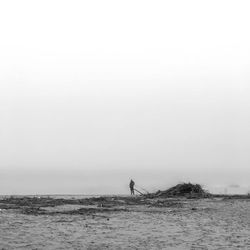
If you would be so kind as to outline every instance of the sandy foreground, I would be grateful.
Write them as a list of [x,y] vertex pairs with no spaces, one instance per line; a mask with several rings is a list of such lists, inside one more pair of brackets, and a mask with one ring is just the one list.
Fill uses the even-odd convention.
[[41,198],[35,197],[4,198],[0,200],[0,249],[250,249],[250,199],[224,198],[194,199],[179,198],[151,199],[143,197],[120,197],[104,197],[84,199],[57,199],[46,197]]

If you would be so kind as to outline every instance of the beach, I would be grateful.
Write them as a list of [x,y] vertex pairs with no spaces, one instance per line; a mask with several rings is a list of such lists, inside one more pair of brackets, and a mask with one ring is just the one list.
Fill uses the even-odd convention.
[[5,198],[0,201],[0,249],[250,249],[250,199],[226,198],[189,199],[185,198],[150,199],[142,197],[128,197],[110,196],[112,197],[86,198],[81,199],[73,198],[61,199],[36,197],[30,198],[24,197],[12,198]]

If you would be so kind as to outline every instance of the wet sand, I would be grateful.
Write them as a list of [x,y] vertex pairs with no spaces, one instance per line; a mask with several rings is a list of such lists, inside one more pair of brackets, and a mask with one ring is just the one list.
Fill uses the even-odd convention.
[[171,198],[163,199],[151,199],[144,197],[105,197],[85,199],[64,199],[19,197],[17,198],[8,198],[0,200],[0,249],[7,249],[250,249],[250,199],[231,197],[224,197],[204,199]]

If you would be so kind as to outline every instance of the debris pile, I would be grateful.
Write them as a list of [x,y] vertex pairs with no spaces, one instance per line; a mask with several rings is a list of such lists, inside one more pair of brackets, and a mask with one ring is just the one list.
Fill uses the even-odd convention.
[[196,184],[186,183],[182,183],[163,191],[158,191],[151,196],[156,197],[178,197],[197,198],[205,198],[210,196],[211,195],[200,186],[202,185]]

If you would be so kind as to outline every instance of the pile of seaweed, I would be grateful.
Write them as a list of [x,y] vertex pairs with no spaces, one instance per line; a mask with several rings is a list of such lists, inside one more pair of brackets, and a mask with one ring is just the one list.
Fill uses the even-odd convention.
[[[0,199],[0,210],[13,210],[23,214],[30,215],[57,215],[61,214],[68,215],[96,215],[100,216],[101,212],[106,215],[118,212],[122,212],[143,211],[148,207],[165,207],[178,208],[182,207],[182,203],[180,201],[172,200],[156,199],[151,199],[150,197],[140,196],[104,196],[79,199],[75,198],[67,199],[60,198],[60,199],[48,197],[29,197],[7,197]],[[139,205],[144,208],[138,210]]]
[[204,198],[212,196],[200,186],[202,185],[197,184],[187,183],[180,183],[182,184],[177,184],[177,185],[170,188],[164,191],[160,191],[160,190],[153,194],[152,193],[152,197],[178,197],[197,198]]

